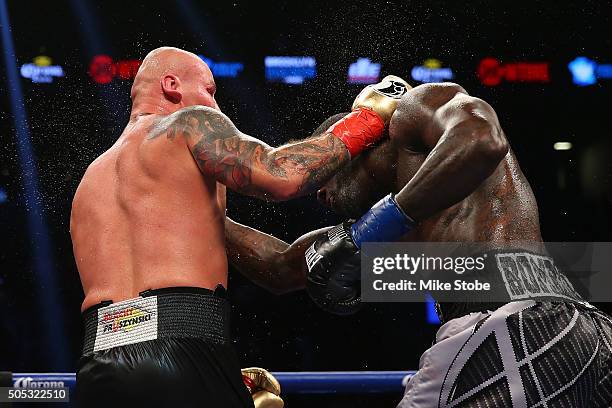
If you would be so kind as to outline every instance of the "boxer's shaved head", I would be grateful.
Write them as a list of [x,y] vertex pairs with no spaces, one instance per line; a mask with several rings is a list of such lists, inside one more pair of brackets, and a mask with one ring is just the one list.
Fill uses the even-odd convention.
[[216,88],[212,72],[204,61],[193,53],[175,47],[161,47],[151,51],[144,59],[135,77],[131,92],[131,97],[134,105],[138,104],[142,99],[147,99],[165,106],[171,106],[177,110],[185,106],[202,105],[217,108],[214,96]]

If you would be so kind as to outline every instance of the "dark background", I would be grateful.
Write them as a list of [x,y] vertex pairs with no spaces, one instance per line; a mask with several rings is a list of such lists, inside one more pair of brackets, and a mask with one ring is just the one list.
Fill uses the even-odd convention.
[[[69,220],[71,198],[87,165],[117,139],[128,119],[130,82],[118,79],[107,85],[96,85],[86,72],[93,55],[108,54],[115,60],[143,58],[150,49],[164,45],[178,46],[216,60],[244,62],[245,67],[238,79],[217,79],[219,105],[241,130],[274,145],[310,134],[327,116],[346,111],[362,86],[346,84],[347,67],[361,56],[382,64],[381,77],[392,72],[414,83],[409,71],[427,58],[436,58],[455,71],[455,80],[472,94],[489,102],[494,108],[539,202],[543,237],[548,241],[609,241],[612,203],[610,108],[612,80],[600,79],[596,85],[580,87],[573,84],[566,64],[581,54],[602,63],[612,63],[609,2],[580,2],[573,6],[554,2],[476,2],[406,1],[402,2],[232,1],[72,1],[7,1],[18,66],[42,53],[64,68],[66,76],[44,85],[21,79],[40,186],[38,201],[49,229],[52,255],[47,261],[56,276],[59,288],[42,287],[33,270],[33,238],[28,227],[14,124],[6,83],[5,60],[0,69],[0,187],[8,193],[8,201],[0,207],[0,371],[74,371],[81,346],[80,306],[83,296],[71,251]],[[371,305],[354,317],[334,317],[318,310],[303,293],[274,297],[231,272],[230,295],[234,310],[233,330],[243,366],[259,365],[274,370],[416,370],[420,354],[431,342],[437,326],[426,324],[424,304]],[[228,198],[228,213],[235,219],[291,241],[304,232],[341,221],[310,197],[276,205],[232,194]],[[504,62],[525,61],[550,62],[550,83],[503,83],[493,88],[482,85],[475,74],[480,60],[490,55]],[[317,78],[299,86],[265,82],[263,58],[267,55],[309,55],[317,58]],[[44,321],[54,323],[57,319],[39,308],[38,295],[48,290],[59,291],[59,307],[65,317],[57,321],[69,357],[58,365],[50,356],[62,345],[52,344],[41,329]],[[361,399],[361,404],[392,407],[400,395]],[[553,151],[554,141],[572,141],[573,150]],[[324,399],[314,399],[312,404],[325,404]]]

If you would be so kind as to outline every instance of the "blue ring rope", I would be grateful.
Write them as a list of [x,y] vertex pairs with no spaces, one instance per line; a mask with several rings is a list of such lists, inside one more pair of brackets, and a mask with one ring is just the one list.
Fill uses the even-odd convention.
[[[415,371],[330,371],[328,372],[275,372],[271,373],[280,381],[283,394],[330,394],[397,393],[401,393],[407,380],[414,375]],[[63,387],[74,388],[77,376],[73,373],[12,373],[13,386],[24,387],[28,386],[45,387]]]

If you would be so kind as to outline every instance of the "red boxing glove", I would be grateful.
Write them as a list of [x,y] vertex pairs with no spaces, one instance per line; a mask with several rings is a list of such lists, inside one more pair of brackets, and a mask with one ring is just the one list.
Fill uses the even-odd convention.
[[331,133],[343,141],[353,158],[367,148],[371,146],[382,137],[385,125],[389,123],[394,112],[401,98],[412,87],[399,76],[387,75],[380,83],[369,85],[360,92],[352,106],[353,112],[348,115],[330,127],[327,132]]
[[369,108],[359,107],[354,110],[349,114],[331,126],[326,133],[331,133],[340,139],[346,146],[349,151],[352,159],[371,146],[381,138],[384,132],[385,124],[379,114]]

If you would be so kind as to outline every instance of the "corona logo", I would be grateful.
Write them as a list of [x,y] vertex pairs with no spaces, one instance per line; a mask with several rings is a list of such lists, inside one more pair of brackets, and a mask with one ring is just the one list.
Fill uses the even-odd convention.
[[453,79],[454,75],[453,71],[449,67],[444,68],[439,60],[432,58],[430,58],[424,61],[423,65],[413,67],[411,71],[411,75],[413,79],[424,83],[439,82],[449,81],[449,80]]
[[59,65],[52,65],[52,60],[50,57],[41,55],[34,58],[32,63],[22,65],[20,71],[22,77],[29,79],[34,83],[51,83],[55,78],[64,76],[64,69]]
[[36,380],[31,377],[21,377],[15,381],[14,386],[16,388],[61,388],[66,387],[65,381],[57,380]]

